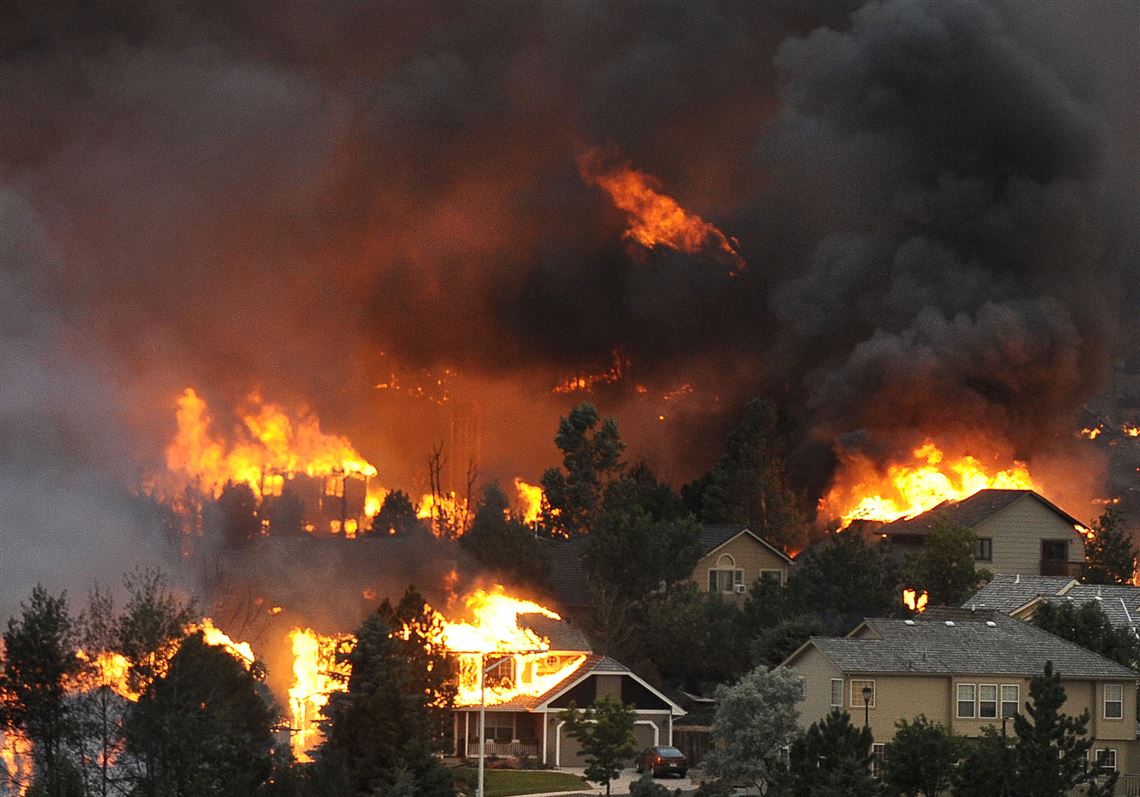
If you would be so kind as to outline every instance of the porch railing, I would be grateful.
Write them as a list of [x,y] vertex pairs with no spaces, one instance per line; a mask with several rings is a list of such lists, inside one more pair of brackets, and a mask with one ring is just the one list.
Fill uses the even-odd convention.
[[[538,757],[538,741],[527,741],[507,742],[493,741],[488,739],[485,743],[485,752],[486,756],[510,757],[520,758],[525,757]],[[469,758],[478,756],[479,746],[478,738],[468,739],[467,749]]]

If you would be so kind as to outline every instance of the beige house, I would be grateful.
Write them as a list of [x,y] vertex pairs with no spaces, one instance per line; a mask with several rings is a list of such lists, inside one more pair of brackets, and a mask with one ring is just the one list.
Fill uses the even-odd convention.
[[[616,699],[635,710],[634,732],[639,751],[653,745],[673,745],[673,721],[686,713],[682,708],[620,663],[609,657],[591,653],[588,643],[579,631],[568,623],[552,620],[541,615],[520,614],[517,621],[549,642],[548,662],[540,662],[555,671],[576,660],[582,662],[542,694],[516,696],[507,703],[485,707],[485,755],[535,759],[551,766],[584,766],[578,743],[567,734],[560,713],[572,705],[585,709],[604,696]],[[453,753],[459,757],[474,758],[479,752],[479,705],[457,706],[453,711]],[[497,678],[511,683],[516,674],[509,656],[504,656],[503,665],[496,668]]]
[[691,579],[703,590],[720,593],[728,597],[743,599],[755,581],[766,580],[785,586],[792,563],[790,557],[743,526],[706,525],[702,527],[699,538],[702,554],[693,571]]
[[873,530],[901,550],[921,546],[930,530],[941,521],[970,528],[977,536],[976,565],[993,573],[1073,577],[1079,574],[1084,558],[1084,524],[1034,491],[985,489],[961,500],[944,502],[917,516],[888,523]]
[[867,619],[845,638],[811,638],[783,663],[806,678],[800,721],[803,728],[822,718],[835,706],[848,711],[857,725],[866,721],[874,734],[876,754],[893,738],[896,722],[923,714],[965,736],[978,736],[985,725],[1001,726],[1002,719],[1024,710],[1032,677],[1041,673],[1049,660],[1060,674],[1068,699],[1062,711],[1076,715],[1087,709],[1091,717],[1087,731],[1094,740],[1092,752],[1103,765],[1121,771],[1122,788],[1140,786],[1140,744],[1137,740],[1136,699],[1137,676],[1133,671],[1075,645],[1001,613],[945,610],[907,620]]

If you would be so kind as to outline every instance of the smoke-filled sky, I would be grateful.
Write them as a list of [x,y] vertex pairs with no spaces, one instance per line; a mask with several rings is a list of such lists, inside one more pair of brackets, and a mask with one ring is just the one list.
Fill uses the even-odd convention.
[[[63,573],[116,573],[124,562],[164,555],[144,519],[123,509],[125,494],[161,464],[179,392],[191,385],[209,399],[221,423],[252,389],[283,405],[313,407],[327,431],[348,435],[393,485],[411,488],[450,411],[374,385],[396,378],[408,389],[446,376],[453,403],[481,419],[484,474],[534,478],[556,459],[551,441],[559,414],[586,396],[550,393],[565,375],[606,371],[618,350],[628,378],[594,400],[618,416],[631,451],[677,483],[708,467],[744,399],[760,393],[781,400],[801,423],[803,442],[790,456],[798,486],[810,495],[825,488],[836,444],[883,456],[925,434],[988,439],[1005,455],[1058,460],[1070,442],[1075,411],[1104,385],[1112,359],[1136,358],[1140,310],[1137,234],[1137,37],[1140,9],[1135,3],[748,2],[379,4],[270,0],[212,4],[11,0],[0,15],[0,302],[0,528],[3,614],[38,580],[67,586]],[[731,278],[713,254],[641,249],[624,237],[626,216],[578,171],[583,154],[597,150],[656,178],[662,191],[736,240],[748,268]],[[667,403],[664,392],[695,386]]]

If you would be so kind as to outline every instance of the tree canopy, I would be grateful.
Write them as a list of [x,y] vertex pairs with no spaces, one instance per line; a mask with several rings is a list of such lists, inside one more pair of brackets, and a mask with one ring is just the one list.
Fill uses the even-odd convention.
[[637,754],[633,732],[635,717],[634,709],[606,696],[595,701],[593,705],[581,711],[573,705],[559,716],[566,722],[567,733],[579,742],[582,754],[586,764],[585,777],[591,781],[605,784],[606,794],[610,794],[612,780],[616,778],[629,760]]
[[587,532],[601,508],[605,486],[621,475],[624,466],[621,456],[625,446],[620,439],[616,422],[613,418],[601,419],[595,406],[587,402],[573,408],[568,417],[561,419],[555,441],[563,456],[564,471],[550,468],[540,477],[544,493],[542,526],[556,535],[567,536]]
[[975,569],[975,557],[977,538],[973,531],[964,526],[952,524],[944,518],[939,518],[927,534],[921,550],[909,556],[904,567],[903,581],[907,587],[928,593],[931,605],[942,606],[959,606],[978,590],[980,585],[993,576],[989,572]]
[[1130,535],[1124,525],[1124,516],[1116,506],[1108,506],[1092,527],[1093,535],[1085,541],[1085,562],[1082,572],[1082,580],[1088,583],[1101,584],[1123,584],[1130,583],[1135,573],[1138,553]]
[[1040,629],[1056,635],[1130,668],[1136,669],[1140,664],[1140,642],[1128,627],[1116,628],[1097,602],[1090,601],[1078,607],[1068,601],[1060,603],[1044,603],[1036,610],[1031,622]]

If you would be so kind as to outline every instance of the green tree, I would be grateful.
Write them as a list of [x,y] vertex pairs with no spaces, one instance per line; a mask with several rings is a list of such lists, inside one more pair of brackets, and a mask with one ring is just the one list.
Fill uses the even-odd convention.
[[961,740],[963,757],[951,777],[951,789],[954,797],[1013,797],[1020,794],[1016,789],[1016,777],[1012,739],[998,733],[992,726],[984,726],[980,737]]
[[578,741],[586,763],[585,776],[590,781],[605,784],[607,797],[611,791],[611,782],[619,775],[625,764],[638,753],[633,733],[635,717],[635,709],[609,697],[603,697],[581,712],[571,703],[571,707],[559,715],[565,721],[568,734]]
[[708,476],[701,496],[702,522],[743,524],[763,538],[778,546],[786,546],[803,540],[805,525],[793,493],[784,483],[783,458],[779,416],[773,404],[765,399],[755,399],[746,406],[742,420],[729,436],[722,456]]
[[383,536],[394,536],[403,537],[426,533],[426,527],[417,516],[417,511],[409,496],[403,490],[394,490],[386,496],[378,513],[374,516],[371,528],[371,534]]
[[656,521],[640,506],[634,505],[625,509],[607,509],[599,515],[587,539],[583,562],[590,580],[615,589],[624,599],[632,600],[643,597],[665,585],[688,579],[700,556],[699,527],[691,517],[673,521]]
[[[327,721],[327,739],[318,754],[328,769],[341,768],[353,794],[381,794],[397,785],[401,777],[414,779],[418,794],[428,797],[447,797],[454,793],[450,775],[433,753],[447,723],[448,711],[454,700],[453,667],[451,659],[438,642],[439,620],[430,614],[422,597],[410,587],[395,607],[387,600],[366,619],[357,633],[357,641],[347,660],[350,666],[346,692],[334,694],[324,710]],[[330,771],[324,777],[333,782],[336,776]]]
[[271,772],[273,710],[263,700],[258,683],[244,664],[223,648],[206,644],[200,631],[185,638],[169,662],[166,672],[152,682],[128,717],[126,725],[127,752],[148,763],[137,780],[136,793],[158,797],[243,797],[254,793]]
[[1116,628],[1097,602],[1090,601],[1079,607],[1067,601],[1056,603],[1043,603],[1032,617],[1032,623],[1039,628],[1076,644],[1132,669],[1140,668],[1140,642],[1127,627]]
[[129,683],[134,692],[142,693],[163,669],[197,614],[194,602],[184,603],[170,590],[162,570],[140,569],[124,576],[124,584],[128,597],[122,613],[115,624],[116,650],[122,654],[130,664]]
[[4,649],[3,667],[0,677],[0,714],[2,725],[22,732],[32,743],[36,788],[47,797],[59,797],[73,793],[75,766],[67,757],[66,748],[76,735],[74,711],[67,695],[68,684],[80,671],[82,665],[76,654],[76,628],[69,611],[65,593],[53,598],[42,585],[36,585],[28,603],[20,603],[20,618],[10,617],[3,637]]
[[799,614],[782,620],[770,628],[762,630],[752,641],[749,648],[751,659],[755,664],[776,667],[813,636],[825,635],[827,629],[820,618],[813,614]]
[[929,721],[924,714],[910,722],[904,719],[896,723],[895,739],[886,744],[882,772],[882,780],[892,793],[912,797],[922,794],[926,797],[939,797],[949,785],[950,779],[961,752],[961,743],[951,730],[938,722]]
[[877,791],[877,785],[871,776],[871,761],[873,737],[868,727],[856,728],[845,711],[835,708],[821,720],[815,722],[793,741],[790,751],[790,768],[793,797],[873,797]]
[[603,507],[607,510],[624,510],[635,506],[645,511],[656,522],[677,521],[693,515],[686,508],[684,503],[668,484],[658,481],[651,469],[645,462],[639,461],[630,467],[623,477],[610,482],[604,490]]
[[542,526],[555,535],[568,536],[589,531],[596,515],[600,511],[605,486],[620,476],[624,468],[621,458],[624,446],[620,439],[616,422],[613,418],[601,419],[595,407],[589,403],[582,403],[572,409],[568,417],[561,419],[554,441],[563,454],[564,473],[557,469],[548,469],[540,478],[544,493]]
[[531,530],[511,512],[508,498],[496,484],[486,486],[469,530],[459,538],[459,544],[485,571],[496,572],[516,583],[538,586],[544,581],[549,565],[540,543]]
[[117,792],[123,779],[114,763],[119,757],[124,743],[123,726],[130,702],[115,691],[114,674],[96,664],[100,657],[118,653],[118,620],[111,595],[95,587],[89,595],[88,607],[80,621],[80,638],[88,659],[80,678],[82,689],[75,703],[79,725],[78,744],[82,765],[90,791],[103,797]]
[[1030,699],[1025,712],[1015,715],[1013,723],[1017,739],[1014,748],[1017,794],[1023,797],[1062,797],[1083,784],[1092,784],[1094,788],[1107,787],[1109,795],[1116,780],[1116,772],[1099,786],[1092,782],[1098,773],[1088,766],[1088,754],[1093,740],[1087,737],[1087,728],[1090,717],[1087,709],[1079,716],[1068,715],[1060,711],[1066,698],[1060,675],[1054,671],[1052,662],[1047,662],[1042,675],[1034,677],[1030,683]]
[[988,571],[975,569],[975,555],[978,537],[967,527],[950,523],[944,518],[939,518],[930,530],[921,549],[907,558],[903,580],[907,587],[928,592],[930,604],[937,606],[959,606],[978,590],[980,585],[993,576]]
[[858,533],[838,533],[799,556],[788,580],[786,599],[789,605],[799,607],[799,611],[818,615],[830,633],[844,632],[866,617],[889,615],[899,605],[900,583],[898,563],[890,552],[889,543],[867,544]]
[[1116,506],[1108,506],[1098,520],[1093,523],[1091,538],[1086,538],[1085,547],[1086,560],[1082,572],[1082,581],[1095,584],[1126,584],[1131,582],[1135,572],[1138,553],[1130,535],[1124,525],[1124,516]]
[[705,757],[704,766],[710,774],[722,778],[747,781],[764,792],[783,775],[780,753],[795,734],[798,714],[796,704],[800,700],[803,678],[792,670],[781,668],[770,670],[759,666],[731,686],[721,685],[716,691],[717,707],[711,733],[715,748]]

